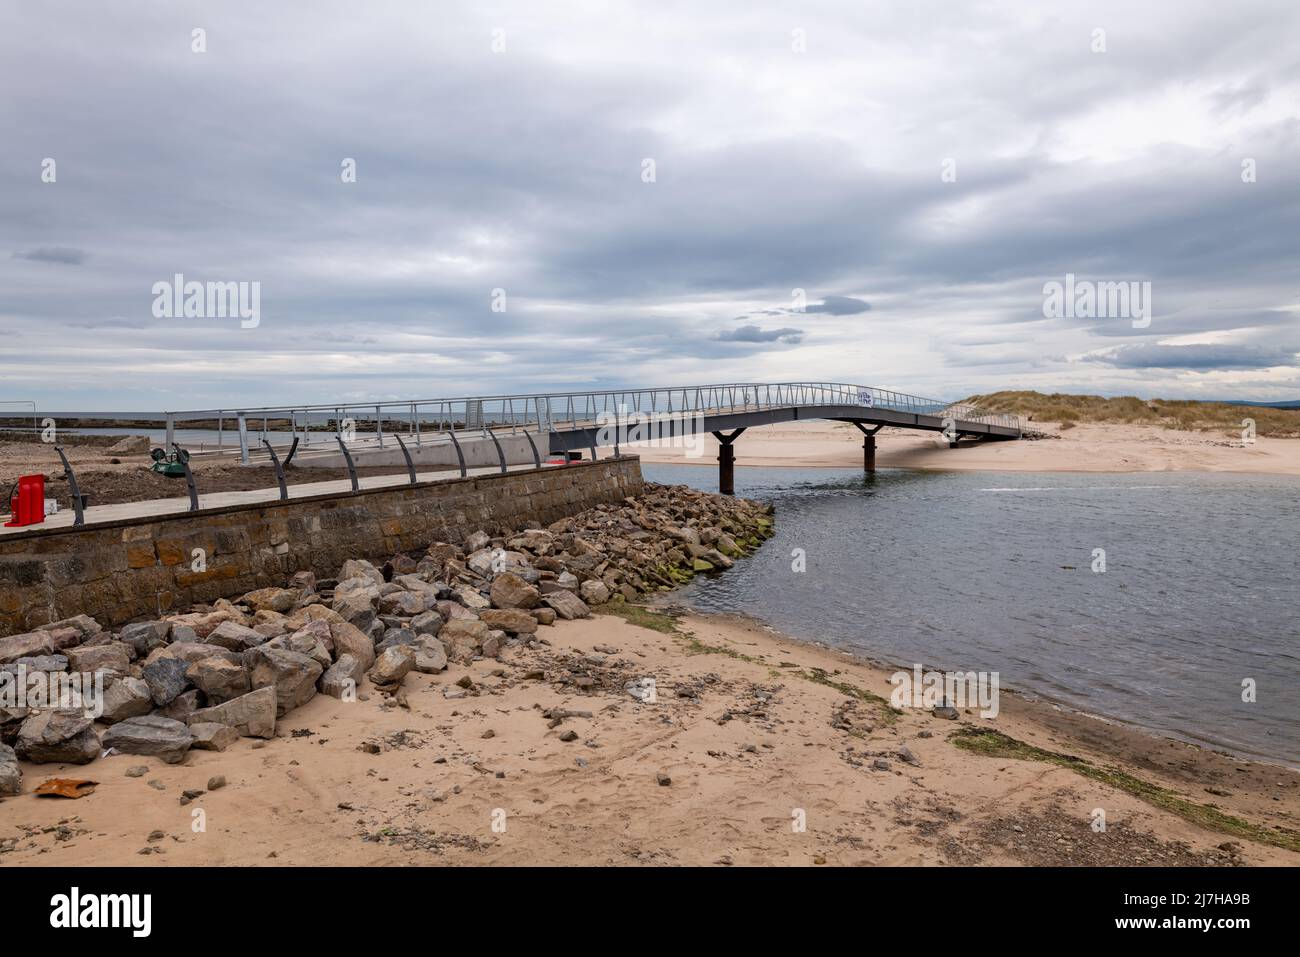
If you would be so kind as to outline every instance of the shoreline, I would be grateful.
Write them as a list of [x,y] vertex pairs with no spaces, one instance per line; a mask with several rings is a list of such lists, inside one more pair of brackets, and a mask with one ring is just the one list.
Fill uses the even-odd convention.
[[[223,752],[194,751],[179,765],[136,755],[109,755],[87,767],[27,766],[34,779],[87,776],[100,782],[95,794],[76,801],[41,800],[28,793],[0,802],[0,865],[321,865],[484,864],[717,865],[1300,865],[1300,774],[1237,760],[1007,695],[995,720],[963,713],[952,721],[912,708],[897,713],[880,703],[889,695],[888,674],[832,649],[780,635],[747,619],[686,614],[674,619],[641,606],[611,604],[589,619],[555,622],[538,642],[432,674],[410,674],[398,701],[364,684],[355,703],[318,695],[288,716],[279,735],[264,742],[243,738]],[[658,701],[638,703],[621,686],[632,674],[656,677]],[[194,809],[205,811],[206,831],[191,831]],[[216,774],[228,784],[204,794],[204,783]],[[1100,809],[1107,829],[1093,829]]]
[[[999,692],[1032,709],[1043,708],[1103,724],[1154,741],[1164,741],[1218,755],[1233,761],[1243,762],[1300,774],[1300,758],[1293,765],[1272,757],[1239,753],[1213,742],[1196,740],[1188,733],[1152,727],[1119,716],[1088,711],[1051,695],[1006,685],[999,682]],[[915,663],[893,663],[865,652],[843,648],[815,639],[789,634],[755,616],[736,612],[713,612],[697,608],[669,593],[647,603],[648,608],[700,620],[740,624],[768,632],[775,638],[786,642],[821,649],[832,655],[841,656],[866,668],[889,676],[899,671],[910,672]],[[955,670],[933,665],[923,665],[926,672]]]

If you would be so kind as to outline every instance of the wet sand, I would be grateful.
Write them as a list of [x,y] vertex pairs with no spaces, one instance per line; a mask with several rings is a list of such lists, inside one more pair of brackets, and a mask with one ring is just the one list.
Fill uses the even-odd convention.
[[[1048,864],[1171,865],[1300,864],[1300,775],[1280,767],[1248,762],[1063,711],[1004,692],[996,720],[964,712],[956,722],[911,709],[896,713],[872,697],[890,695],[889,673],[832,650],[786,639],[747,619],[683,617],[671,634],[602,615],[542,629],[550,647],[507,649],[501,657],[434,675],[408,674],[403,707],[368,687],[354,704],[320,695],[282,721],[276,738],[261,746],[245,737],[223,753],[192,751],[181,766],[129,755],[110,756],[85,767],[24,764],[24,794],[0,801],[0,865],[401,865],[405,864],[826,865]],[[1049,753],[1083,758],[1096,775],[1038,757],[987,756],[957,746],[965,727],[988,727]],[[44,779],[63,776],[101,781],[94,794],[77,800],[39,799],[29,792]],[[1205,826],[1216,810],[1294,849]],[[628,677],[654,676],[658,702],[639,704],[622,687]],[[203,789],[213,775],[224,775],[228,785],[182,805],[182,790]],[[590,712],[549,727],[546,709]],[[466,675],[475,689],[459,700],[445,697]],[[585,692],[561,681],[578,673],[594,679]],[[1135,797],[1132,781],[1167,789]],[[1097,808],[1105,812],[1106,831],[1094,830]],[[148,767],[142,778],[125,776],[135,765]]]

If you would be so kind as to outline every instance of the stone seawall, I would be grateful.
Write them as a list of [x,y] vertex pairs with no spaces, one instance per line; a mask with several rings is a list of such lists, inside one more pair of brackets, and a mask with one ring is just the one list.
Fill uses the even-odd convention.
[[0,636],[18,633],[77,614],[88,614],[108,626],[285,582],[295,571],[311,570],[321,577],[331,577],[348,558],[385,558],[397,552],[421,551],[435,540],[458,542],[480,528],[490,534],[531,521],[550,523],[600,503],[617,502],[642,490],[639,458],[626,456],[558,467],[362,491],[351,495],[314,497],[45,531],[37,530],[0,538]]

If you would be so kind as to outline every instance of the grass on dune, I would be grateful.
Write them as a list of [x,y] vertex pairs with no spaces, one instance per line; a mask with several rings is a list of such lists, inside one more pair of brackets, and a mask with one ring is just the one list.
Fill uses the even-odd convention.
[[1034,391],[1002,391],[988,394],[972,396],[965,401],[991,411],[1016,414],[1035,422],[1056,422],[1066,426],[1084,423],[1141,424],[1188,431],[1220,431],[1229,437],[1240,438],[1243,418],[1254,419],[1258,436],[1300,438],[1300,409],[1279,409],[1187,400],[1143,399],[1132,396],[1106,398],[1098,395],[1046,394]]

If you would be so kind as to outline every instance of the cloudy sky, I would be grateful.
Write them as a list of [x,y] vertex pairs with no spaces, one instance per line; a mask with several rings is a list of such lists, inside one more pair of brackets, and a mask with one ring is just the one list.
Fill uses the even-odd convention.
[[[1300,3],[1278,2],[1038,2],[568,3],[101,0],[0,0],[0,394],[55,410],[136,411],[727,381],[833,380],[884,386],[945,398],[1010,387],[1176,397],[1300,399]],[[1145,327],[1125,317],[1044,317],[1044,285],[1069,273],[1086,282],[1150,281],[1153,309]],[[181,273],[187,281],[260,283],[257,326],[222,317],[156,317],[154,286]]]

